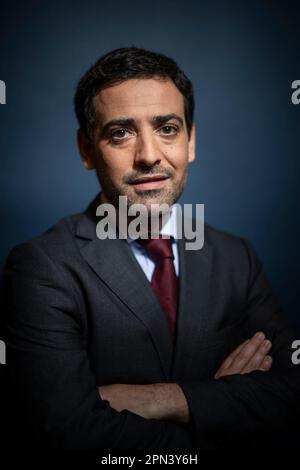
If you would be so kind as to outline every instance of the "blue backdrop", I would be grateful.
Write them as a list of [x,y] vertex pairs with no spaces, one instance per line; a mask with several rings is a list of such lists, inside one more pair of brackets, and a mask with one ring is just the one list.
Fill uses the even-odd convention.
[[72,103],[76,83],[85,70],[100,56],[113,48],[134,45],[165,53],[175,59],[193,81],[196,95],[197,161],[191,165],[188,185],[181,202],[205,203],[205,220],[218,228],[246,237],[252,241],[285,310],[300,327],[299,297],[299,247],[300,105],[296,106],[291,103],[291,82],[300,78],[300,38],[295,2],[257,1],[246,2],[220,1],[118,1],[18,1],[0,1],[0,79],[7,83],[7,105],[0,105],[1,266],[11,247],[42,232],[63,216],[83,210],[99,188],[94,174],[83,169],[76,146],[75,134],[76,126]]

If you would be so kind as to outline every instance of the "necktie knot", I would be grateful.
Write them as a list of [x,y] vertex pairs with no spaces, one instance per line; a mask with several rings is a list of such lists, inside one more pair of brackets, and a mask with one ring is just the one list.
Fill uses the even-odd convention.
[[156,262],[165,259],[174,259],[172,247],[172,243],[171,239],[158,238],[156,239],[141,239],[141,237],[138,241],[145,249],[151,258]]

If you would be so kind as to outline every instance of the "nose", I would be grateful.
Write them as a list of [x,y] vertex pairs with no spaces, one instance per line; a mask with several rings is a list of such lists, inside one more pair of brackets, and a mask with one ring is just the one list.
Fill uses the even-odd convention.
[[155,137],[151,131],[145,132],[140,134],[137,140],[137,144],[135,154],[135,163],[142,165],[151,166],[160,162],[161,161],[161,157],[160,153]]

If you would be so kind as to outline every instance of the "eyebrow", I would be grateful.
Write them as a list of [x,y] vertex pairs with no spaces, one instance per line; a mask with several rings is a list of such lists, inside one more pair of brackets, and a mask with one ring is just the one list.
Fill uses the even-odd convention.
[[[122,118],[120,119],[115,119],[111,120],[104,125],[102,129],[102,133],[105,134],[107,133],[110,127],[117,126],[132,126],[136,125],[137,121],[135,119],[131,118]],[[152,117],[151,122],[154,124],[162,124],[167,122],[173,119],[176,120],[183,126],[184,123],[182,118],[178,115],[174,113],[169,113],[171,114],[163,115],[157,115]]]
[[152,118],[152,122],[155,124],[159,124],[167,122],[173,119],[178,121],[182,126],[183,124],[183,120],[181,117],[174,113],[172,113],[165,115],[161,115],[155,116]]

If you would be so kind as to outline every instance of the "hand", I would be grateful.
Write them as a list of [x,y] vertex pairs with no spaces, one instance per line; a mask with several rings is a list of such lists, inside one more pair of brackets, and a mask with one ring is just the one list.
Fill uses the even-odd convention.
[[100,396],[103,400],[107,400],[112,408],[120,412],[126,409],[146,418],[148,418],[151,413],[151,404],[153,400],[152,391],[149,387],[145,388],[145,386],[141,385],[119,384],[111,384],[98,387]]
[[270,370],[272,363],[272,358],[268,354],[272,346],[270,341],[265,339],[264,333],[260,332],[254,335],[251,339],[244,342],[227,357],[222,364],[215,375],[215,380],[227,375],[240,374],[245,374],[257,370],[262,371],[266,371]]
[[157,383],[155,384],[140,385],[128,384],[113,384],[101,386],[98,388],[100,396],[103,400],[107,400],[112,408],[118,411],[128,410],[146,419],[171,420],[183,423],[188,423],[189,417],[189,410],[187,402],[181,387],[175,383]]

